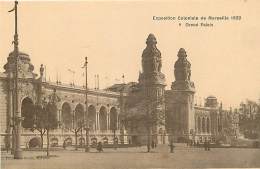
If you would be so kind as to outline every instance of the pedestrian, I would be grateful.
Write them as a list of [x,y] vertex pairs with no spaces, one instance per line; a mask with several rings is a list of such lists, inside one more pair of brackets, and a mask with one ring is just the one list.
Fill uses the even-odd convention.
[[207,151],[210,151],[210,142],[208,140],[207,145]]
[[101,142],[98,142],[97,149],[98,152],[103,152],[103,146]]
[[204,144],[204,148],[206,152],[207,150],[207,141],[205,139]]
[[63,145],[63,149],[66,149],[66,142],[64,140]]
[[176,146],[173,145],[173,141],[170,141],[170,146],[169,144],[170,149],[170,153],[174,153],[174,147]]

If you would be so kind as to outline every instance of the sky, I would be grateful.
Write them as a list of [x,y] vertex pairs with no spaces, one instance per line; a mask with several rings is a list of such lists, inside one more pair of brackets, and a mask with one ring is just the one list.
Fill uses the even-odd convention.
[[[100,81],[100,88],[104,88],[115,83],[121,83],[123,73],[125,77],[125,82],[137,81],[139,72],[142,71],[141,64],[142,51],[146,46],[145,42],[148,35],[153,32],[157,39],[157,48],[162,52],[162,71],[166,76],[167,89],[170,89],[171,84],[174,80],[174,64],[177,59],[177,53],[180,48],[185,48],[191,65],[192,74],[191,78],[196,88],[196,100],[203,103],[203,99],[210,95],[216,96],[226,107],[238,105],[242,100],[249,99],[257,101],[260,97],[260,47],[260,15],[259,11],[260,1],[256,0],[233,0],[227,1],[223,0],[209,1],[204,0],[178,1],[153,1],[100,1],[96,2],[90,1],[64,1],[30,2],[25,1],[19,2],[18,15],[19,49],[30,55],[31,61],[35,68],[35,72],[39,74],[40,63],[46,65],[47,80],[56,81],[57,77],[64,83],[69,83],[73,81],[73,74],[68,69],[75,71],[74,82],[79,85],[84,85],[83,69],[84,57],[88,56],[88,84],[90,88],[94,88],[94,75],[99,73]],[[13,2],[0,1],[0,71],[2,72],[8,55],[13,48],[12,43],[14,28],[14,14],[6,12],[13,8]],[[213,23],[214,27],[185,27],[186,23],[196,23],[197,21],[164,20],[164,21],[153,20],[153,16],[206,16],[241,16],[242,20],[236,21],[232,20],[224,21],[203,21],[209,23]]]

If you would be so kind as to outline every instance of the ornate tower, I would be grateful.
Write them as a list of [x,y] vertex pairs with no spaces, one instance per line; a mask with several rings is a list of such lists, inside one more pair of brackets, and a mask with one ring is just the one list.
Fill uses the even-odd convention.
[[161,52],[156,48],[157,40],[153,34],[149,34],[149,35],[146,41],[147,45],[142,54],[142,66],[143,72],[139,74],[139,83],[141,86],[144,98],[147,104],[147,109],[150,114],[150,117],[152,117],[151,125],[152,127],[152,134],[156,137],[152,138],[159,144],[164,143],[163,135],[165,134],[165,124],[164,126],[165,118],[165,105],[164,101],[165,81],[165,75],[161,71],[162,64],[161,57]]
[[173,136],[175,137],[174,140],[183,141],[194,136],[195,123],[194,110],[194,100],[195,88],[194,83],[190,80],[191,74],[191,65],[189,61],[187,59],[187,55],[185,49],[181,48],[180,49],[178,53],[178,59],[175,63],[174,67],[174,71],[175,81],[172,83],[170,96],[169,103],[171,108],[170,113],[170,117],[171,119],[170,124],[172,131]]

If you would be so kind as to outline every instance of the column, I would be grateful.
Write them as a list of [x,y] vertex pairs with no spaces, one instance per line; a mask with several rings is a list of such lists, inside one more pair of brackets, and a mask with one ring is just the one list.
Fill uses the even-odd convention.
[[97,127],[97,130],[100,130],[99,117],[99,112],[98,111],[96,112],[97,118],[97,125],[96,123]]
[[198,123],[197,125],[198,121],[198,119],[195,115],[195,133],[198,133],[198,128],[197,130]]
[[107,113],[106,117],[107,121],[107,127],[106,127],[108,131],[110,128],[110,118],[109,117],[110,113]]
[[200,129],[200,133],[202,133],[202,118],[198,119],[200,120],[200,127],[199,125]]
[[72,128],[74,129],[76,125],[75,122],[76,121],[75,116],[75,110],[73,110],[72,113]]
[[116,126],[116,130],[120,129],[119,128],[119,116],[117,112],[117,117]]
[[207,128],[207,116],[205,119],[205,133],[208,133]]
[[61,109],[59,109],[58,112],[58,120],[60,124],[59,123],[59,128],[61,128],[61,125],[60,125],[62,121],[60,120],[62,120],[61,117]]
[[209,127],[209,134],[213,133],[210,131],[212,131],[211,128],[211,118],[209,118],[209,125],[208,123]]

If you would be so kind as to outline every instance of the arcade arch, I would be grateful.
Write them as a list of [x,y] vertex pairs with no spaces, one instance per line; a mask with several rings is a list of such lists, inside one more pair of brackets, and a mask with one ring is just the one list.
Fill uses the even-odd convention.
[[64,104],[63,102],[61,113],[62,118],[62,122],[64,126],[64,127],[68,129],[72,127],[72,119],[71,108],[69,104],[70,103],[65,102]]
[[118,115],[117,111],[115,107],[112,107],[110,110],[110,130],[117,130],[118,116]]
[[100,130],[102,131],[107,130],[107,111],[106,107],[102,106],[99,111],[99,120]]
[[96,130],[97,129],[96,124],[96,108],[92,105],[91,104],[88,108],[88,112],[87,119],[89,120],[90,126],[90,130]]
[[84,122],[84,108],[82,104],[77,104],[75,109],[75,113],[74,122],[75,127],[80,127]]

